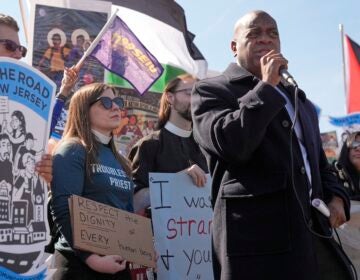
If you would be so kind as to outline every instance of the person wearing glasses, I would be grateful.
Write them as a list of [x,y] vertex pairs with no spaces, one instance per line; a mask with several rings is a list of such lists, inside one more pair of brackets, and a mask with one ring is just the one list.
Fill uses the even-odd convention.
[[[20,59],[26,56],[27,51],[26,47],[20,45],[18,33],[19,29],[17,22],[10,16],[0,13],[0,57],[7,57],[15,59]],[[44,154],[41,159],[36,165],[36,171],[50,184],[52,177],[52,159],[50,154]]]
[[16,59],[20,59],[26,56],[27,52],[26,47],[20,45],[18,33],[19,32],[19,28],[16,21],[11,17],[0,13],[0,56],[4,57],[8,57]]
[[338,172],[339,176],[342,180],[351,200],[355,200],[360,201],[360,130],[349,135],[342,147],[338,161],[333,164]]
[[[2,56],[11,57],[12,57],[16,59],[21,59],[21,58],[26,56],[27,52],[27,50],[25,46],[19,45],[15,42],[11,40],[7,39],[0,39],[0,46],[1,44],[0,50],[4,55]],[[6,54],[7,52],[8,54],[8,55]]]
[[193,138],[192,131],[192,124],[190,108],[190,97],[191,91],[196,79],[190,75],[181,75],[168,83],[161,98],[158,119],[157,130],[138,141],[132,148],[129,154],[129,158],[132,162],[133,173],[133,177],[135,185],[135,193],[134,202],[135,212],[143,215],[150,204],[148,178],[149,172],[160,172],[173,173],[183,171],[189,175],[196,186],[200,187],[205,185],[207,169],[205,158]]
[[112,131],[120,124],[120,110],[124,104],[122,98],[116,96],[114,87],[99,83],[94,83],[80,88],[72,97],[70,104],[68,117],[63,137],[54,151],[52,194],[53,198],[52,211],[54,221],[61,234],[55,246],[55,265],[56,271],[54,279],[129,279],[129,272],[126,268],[126,260],[119,255],[102,256],[74,249],[68,204],[68,198],[74,194],[127,211],[133,212],[133,183],[131,177],[131,169],[127,160],[116,151],[112,135]]

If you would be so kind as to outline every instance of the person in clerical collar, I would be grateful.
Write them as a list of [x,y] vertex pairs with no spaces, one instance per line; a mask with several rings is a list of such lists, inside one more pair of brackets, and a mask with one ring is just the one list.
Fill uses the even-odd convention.
[[168,83],[164,90],[160,103],[158,118],[157,129],[137,142],[132,148],[129,154],[129,158],[132,162],[133,173],[133,177],[135,185],[134,210],[140,214],[144,214],[146,208],[150,206],[148,179],[149,172],[155,172],[174,173],[184,171],[189,175],[196,186],[201,187],[205,185],[207,169],[206,161],[192,135],[192,125],[190,101],[191,101],[191,91],[197,79],[190,75],[186,74],[177,77]]

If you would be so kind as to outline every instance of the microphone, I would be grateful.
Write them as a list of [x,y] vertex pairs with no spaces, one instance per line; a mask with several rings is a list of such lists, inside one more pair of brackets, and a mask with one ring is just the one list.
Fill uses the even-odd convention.
[[295,80],[292,76],[287,70],[285,67],[281,66],[279,70],[279,75],[289,83],[295,87],[299,87],[298,86]]
[[329,218],[330,216],[330,212],[328,208],[324,202],[320,199],[316,198],[311,201],[312,206],[318,210],[320,212],[326,217]]

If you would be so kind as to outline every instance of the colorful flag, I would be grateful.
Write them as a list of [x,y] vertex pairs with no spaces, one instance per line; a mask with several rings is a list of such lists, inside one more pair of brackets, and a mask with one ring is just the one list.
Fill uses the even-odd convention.
[[95,48],[90,55],[95,58],[108,70],[124,78],[141,94],[147,91],[156,80],[160,77],[163,72],[163,68],[157,60],[145,47],[129,28],[117,15],[108,29],[103,35]]
[[360,113],[352,113],[350,114],[345,116],[339,117],[333,117],[329,116],[329,121],[332,125],[340,127],[344,127],[359,126],[360,128]]
[[360,112],[360,46],[349,37],[350,36],[345,35],[345,52],[347,61],[346,66],[347,64],[347,82],[346,80],[347,88],[347,112],[349,113]]
[[[113,6],[113,10],[118,9],[117,14],[121,17],[147,48],[158,60],[164,68],[164,72],[158,80],[148,91],[161,93],[167,83],[178,75],[186,73],[191,74],[200,78],[205,78],[207,73],[207,63],[205,59],[193,42],[195,36],[187,30],[185,14],[183,8],[173,0],[166,1],[160,0],[154,0],[150,1],[146,0],[129,1],[125,0],[112,0]],[[116,75],[110,73],[106,73],[105,78],[106,82],[119,85],[120,87],[130,88],[130,86]]]

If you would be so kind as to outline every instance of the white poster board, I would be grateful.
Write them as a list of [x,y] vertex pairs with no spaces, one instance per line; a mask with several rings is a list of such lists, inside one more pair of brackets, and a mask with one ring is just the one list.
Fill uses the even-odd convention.
[[8,58],[0,58],[0,83],[1,109],[0,120],[0,249],[0,279],[44,279],[46,272],[46,265],[41,262],[44,252],[44,247],[49,241],[49,232],[47,218],[47,192],[48,188],[45,182],[35,171],[35,164],[41,157],[46,148],[49,132],[55,93],[55,84],[39,71],[20,61]]
[[360,269],[360,233],[359,235],[360,229],[360,201],[356,201],[352,200],[351,203],[351,209],[350,213],[351,217],[350,220],[337,229],[343,248],[354,265],[359,275]]
[[196,187],[192,182],[190,176],[184,173],[149,173],[149,179],[151,206],[156,249],[159,256],[157,264],[159,280],[175,280],[196,279],[213,280],[212,267],[211,242],[211,235],[212,211],[210,199],[210,192],[211,178],[207,175],[207,183],[205,187]]

